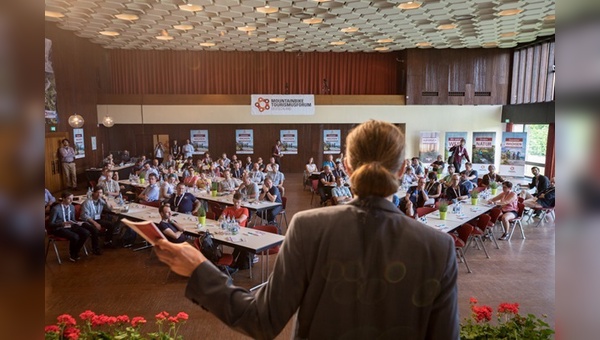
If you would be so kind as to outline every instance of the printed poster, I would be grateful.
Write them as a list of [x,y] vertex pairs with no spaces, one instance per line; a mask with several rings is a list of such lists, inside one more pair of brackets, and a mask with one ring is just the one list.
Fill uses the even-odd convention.
[[209,147],[208,130],[190,130],[190,142],[194,148],[193,154],[202,154],[208,151]]
[[251,115],[314,115],[315,111],[315,106],[314,95],[300,95],[296,94],[292,95],[255,94],[254,94],[251,97]]
[[341,130],[324,130],[324,134],[323,153],[326,154],[337,154],[341,153]]
[[501,159],[499,171],[499,175],[521,177],[525,175],[525,164],[527,141],[527,133],[523,132],[503,132],[501,147]]
[[85,157],[85,151],[84,134],[84,130],[81,128],[76,128],[74,129],[73,130],[73,143],[72,147],[74,148],[75,152],[75,158],[77,159]]
[[[466,142],[468,133],[466,132],[446,132],[445,135],[445,153],[443,158],[444,162],[447,162],[448,157],[450,156],[450,152],[449,151],[453,146],[460,145],[460,143],[461,139],[465,139]],[[466,144],[465,147],[466,148],[468,153],[471,157],[471,153]],[[462,162],[466,162],[464,159],[464,157]]]
[[437,157],[440,152],[439,141],[439,132],[435,131],[421,131],[420,134],[419,159],[425,164],[430,164],[435,161]]
[[254,154],[253,129],[245,129],[243,130],[236,130],[236,154]]
[[57,105],[57,94],[54,74],[52,62],[52,41],[49,39],[45,39],[45,118],[46,124],[58,124]]
[[487,169],[490,164],[495,164],[495,152],[496,132],[473,132],[473,143],[472,154],[471,158],[473,165],[473,169],[477,170],[480,173],[486,173],[489,171]]
[[280,130],[280,137],[281,145],[280,150],[282,154],[298,154],[298,130]]

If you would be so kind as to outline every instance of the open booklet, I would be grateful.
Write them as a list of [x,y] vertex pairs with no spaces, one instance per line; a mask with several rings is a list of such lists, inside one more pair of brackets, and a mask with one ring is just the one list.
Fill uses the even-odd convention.
[[152,221],[146,221],[136,222],[123,218],[121,221],[131,228],[140,235],[153,246],[158,239],[165,239],[165,237],[162,233]]

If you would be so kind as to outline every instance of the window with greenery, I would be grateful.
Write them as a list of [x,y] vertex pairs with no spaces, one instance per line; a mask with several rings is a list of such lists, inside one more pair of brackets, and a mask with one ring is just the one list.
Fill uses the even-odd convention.
[[525,168],[525,176],[531,176],[531,168],[536,166],[540,169],[540,174],[545,174],[546,151],[548,134],[549,125],[545,124],[524,125],[524,132],[527,132],[527,148]]

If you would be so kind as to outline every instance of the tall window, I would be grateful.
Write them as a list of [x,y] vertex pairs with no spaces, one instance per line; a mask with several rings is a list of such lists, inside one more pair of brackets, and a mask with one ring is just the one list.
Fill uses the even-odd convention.
[[545,174],[546,151],[548,134],[549,125],[545,124],[514,124],[512,130],[514,132],[527,132],[527,150],[525,162],[525,177],[532,177],[531,168],[537,166],[540,170],[540,174]]

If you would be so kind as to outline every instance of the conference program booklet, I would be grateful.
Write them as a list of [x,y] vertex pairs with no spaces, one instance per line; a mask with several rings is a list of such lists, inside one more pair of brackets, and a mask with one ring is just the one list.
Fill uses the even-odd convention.
[[146,221],[136,222],[123,218],[121,221],[131,228],[137,233],[142,236],[145,240],[154,246],[156,241],[159,239],[166,239],[165,237],[155,224],[151,221]]

